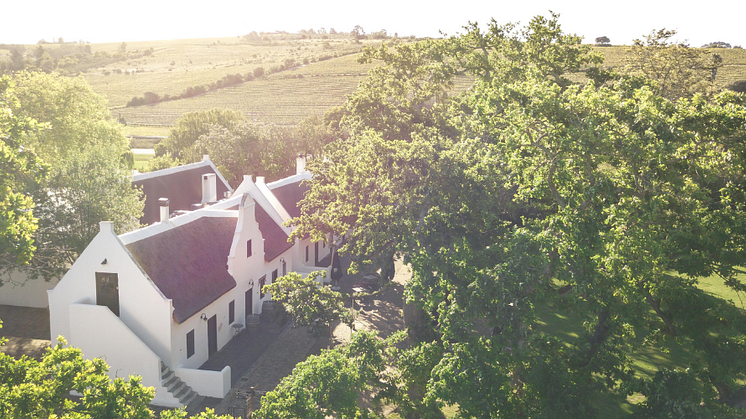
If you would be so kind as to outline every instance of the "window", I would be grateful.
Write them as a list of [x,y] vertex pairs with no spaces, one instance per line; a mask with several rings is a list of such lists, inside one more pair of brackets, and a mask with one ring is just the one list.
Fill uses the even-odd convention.
[[235,320],[235,300],[229,303],[228,307],[229,325],[233,323]]
[[116,316],[120,316],[119,304],[118,281],[118,273],[107,273],[95,272],[96,290],[96,304],[102,306],[108,307]]
[[305,261],[308,262],[309,260],[309,248],[308,244],[305,248]]
[[263,298],[265,295],[263,288],[266,283],[266,274],[259,279],[260,294],[260,298]]
[[283,276],[287,275],[287,265],[286,261],[283,260],[282,263],[282,272]]
[[247,258],[252,256],[252,240],[248,240],[247,243]]
[[194,355],[195,351],[194,338],[194,329],[191,330],[191,331],[187,333],[186,337],[187,351],[187,358],[189,358]]
[[276,280],[278,276],[278,271],[276,268],[272,273],[272,283],[276,282]]

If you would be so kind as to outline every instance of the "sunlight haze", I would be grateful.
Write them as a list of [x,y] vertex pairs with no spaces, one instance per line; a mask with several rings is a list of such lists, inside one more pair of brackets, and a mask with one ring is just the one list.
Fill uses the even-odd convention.
[[43,0],[35,2],[15,1],[3,6],[3,23],[0,27],[0,44],[34,44],[43,39],[50,42],[62,36],[65,41],[116,42],[193,38],[239,36],[255,31],[259,32],[284,31],[295,33],[302,29],[333,28],[337,31],[348,32],[358,24],[368,33],[385,29],[390,35],[426,37],[440,37],[440,31],[453,35],[471,20],[484,24],[492,17],[499,23],[516,22],[524,23],[537,14],[547,15],[549,10],[560,13],[564,31],[583,36],[586,43],[592,43],[597,36],[608,36],[613,44],[628,44],[655,29],[665,28],[678,30],[677,39],[698,47],[706,42],[721,41],[736,45],[746,45],[746,33],[742,30],[740,21],[746,10],[746,2],[717,0],[688,5],[672,1],[651,1],[633,0],[624,2],[574,1],[484,1],[464,0],[451,3],[426,1],[403,1],[383,0],[362,3],[337,0],[272,2],[223,0],[201,2],[132,0],[118,3],[81,0],[64,2]]

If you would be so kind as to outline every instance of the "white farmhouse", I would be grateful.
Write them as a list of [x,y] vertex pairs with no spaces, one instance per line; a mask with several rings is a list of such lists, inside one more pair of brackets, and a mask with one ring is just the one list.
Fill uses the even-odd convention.
[[246,315],[260,314],[263,302],[271,297],[260,292],[261,286],[292,270],[307,276],[330,259],[329,246],[304,239],[288,243],[289,227],[282,226],[282,222],[299,213],[297,206],[306,188],[301,182],[311,177],[307,171],[276,182],[265,184],[261,176],[255,183],[249,175],[229,198],[212,205],[169,218],[168,200],[162,199],[161,221],[139,230],[116,236],[111,222],[102,222],[100,231],[56,287],[48,292],[52,339],[63,335],[71,346],[80,347],[87,358],[103,357],[111,367],[110,375],[124,377],[134,374],[143,376],[143,384],[157,388],[153,404],[175,407],[187,405],[197,394],[223,398],[230,388],[230,369],[211,371],[198,369],[210,356],[221,349],[246,323]]
[[[132,186],[142,190],[144,198],[143,216],[139,219],[142,225],[149,225],[160,221],[159,199],[165,198],[169,199],[169,212],[179,213],[203,207],[214,203],[233,193],[229,184],[211,161],[208,155],[204,155],[202,161],[166,169],[133,175]],[[0,305],[4,305],[43,308],[48,306],[47,291],[56,285],[60,278],[56,278],[46,281],[41,278],[31,279],[24,270],[13,270],[0,279],[4,283],[0,287]]]

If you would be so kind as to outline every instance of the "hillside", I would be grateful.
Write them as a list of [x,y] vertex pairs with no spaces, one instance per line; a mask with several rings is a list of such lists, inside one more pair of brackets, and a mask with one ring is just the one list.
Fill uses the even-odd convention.
[[[185,112],[221,107],[240,110],[254,120],[285,125],[295,124],[307,116],[313,114],[322,114],[329,108],[343,103],[345,96],[353,91],[372,66],[357,64],[357,52],[364,44],[355,44],[350,40],[343,39],[328,43],[332,46],[325,51],[338,56],[319,62],[315,40],[289,41],[277,42],[273,47],[265,47],[263,54],[242,64],[236,56],[226,55],[232,46],[211,47],[224,61],[214,69],[204,69],[199,77],[187,68],[181,74],[171,72],[152,77],[164,80],[162,86],[171,86],[170,92],[178,93],[191,83],[207,83],[211,78],[217,78],[226,72],[245,71],[259,64],[266,69],[281,65],[282,60],[290,58],[298,62],[309,58],[309,64],[271,74],[264,78],[213,91],[194,97],[150,105],[122,108],[120,104],[113,111],[114,117],[120,117],[129,124],[170,125]],[[746,79],[746,51],[741,49],[718,49],[718,53],[723,57],[723,67],[719,70],[717,81],[719,88],[738,80]],[[618,68],[624,66],[629,47],[625,46],[595,48],[605,56],[605,68]],[[116,84],[110,82],[104,83],[106,76],[91,75],[87,77],[97,91],[104,93]],[[456,83],[456,90],[467,88],[469,84],[467,78],[460,78]],[[115,103],[121,104],[128,95],[118,94]],[[142,74],[137,73],[138,86],[145,87],[139,80]],[[122,87],[131,91],[127,84],[123,82]],[[234,46],[236,51],[241,51],[241,46]],[[186,62],[186,56],[176,61]],[[210,58],[211,62],[218,62],[216,58]],[[162,87],[163,93],[170,93],[166,89]],[[118,74],[117,79],[127,78]],[[233,64],[227,63],[230,59],[234,60]]]
[[[315,34],[254,33],[242,37],[99,44],[43,44],[44,52],[55,57],[62,72],[82,75],[96,92],[106,97],[114,117],[127,124],[129,135],[160,135],[184,113],[218,107],[239,110],[255,121],[292,126],[311,114],[322,114],[329,108],[343,103],[345,96],[353,92],[372,66],[359,64],[356,59],[363,46],[380,44],[381,40],[364,39],[357,42],[347,34],[323,35]],[[746,79],[746,51],[742,49],[713,49],[723,57],[723,65],[717,76],[717,85],[722,88],[735,81]],[[626,46],[593,47],[605,56],[605,68],[618,68],[623,66],[630,47]],[[143,98],[147,92],[156,103],[137,106],[125,106],[134,98]],[[22,46],[26,59],[33,59],[39,45]],[[160,101],[164,96],[173,97],[186,96],[187,90],[205,87],[207,92],[195,91],[187,97],[175,100]],[[468,88],[469,78],[463,77],[456,81],[455,90]],[[0,45],[0,59],[8,59],[11,50]],[[389,38],[386,42],[411,42],[412,39]],[[77,60],[64,56],[78,51]],[[258,72],[264,76],[253,77]],[[580,74],[573,78],[583,79]]]
[[136,107],[120,107],[112,110],[113,115],[129,123],[163,125],[170,125],[185,112],[210,109],[216,107],[240,110],[252,119],[284,125],[294,125],[307,116],[313,114],[323,114],[328,108],[342,104],[346,95],[353,92],[360,81],[364,79],[371,65],[362,65],[356,62],[357,54],[352,54],[273,74],[266,77],[237,85],[212,91],[195,97]]

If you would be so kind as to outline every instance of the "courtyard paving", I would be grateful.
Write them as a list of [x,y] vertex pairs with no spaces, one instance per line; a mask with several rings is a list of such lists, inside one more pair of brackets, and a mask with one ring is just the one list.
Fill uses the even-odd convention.
[[49,312],[47,308],[35,308],[0,305],[0,319],[3,323],[0,329],[0,336],[7,339],[6,344],[0,347],[0,351],[18,359],[24,355],[40,360],[46,348],[50,346],[50,327]]

